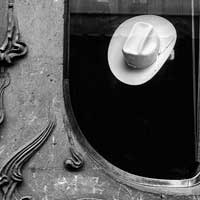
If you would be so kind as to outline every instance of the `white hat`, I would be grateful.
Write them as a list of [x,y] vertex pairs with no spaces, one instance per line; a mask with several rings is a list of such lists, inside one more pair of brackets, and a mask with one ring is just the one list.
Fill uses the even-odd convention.
[[114,33],[110,42],[108,50],[108,60],[110,68],[115,77],[124,83],[131,85],[139,85],[144,83],[151,79],[159,70],[163,65],[170,55],[175,45],[177,36],[176,31],[173,25],[166,19],[158,16],[150,15],[143,15],[128,19],[119,26]]

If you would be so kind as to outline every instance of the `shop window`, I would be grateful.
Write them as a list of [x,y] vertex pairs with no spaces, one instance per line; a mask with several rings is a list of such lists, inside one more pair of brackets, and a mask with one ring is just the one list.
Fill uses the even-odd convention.
[[[113,0],[106,1],[84,0],[72,0],[70,3],[70,26],[69,71],[69,79],[71,103],[74,114],[81,131],[93,148],[110,163],[119,168],[132,174],[146,177],[164,179],[183,179],[193,177],[198,171],[198,114],[197,110],[199,101],[198,97],[199,88],[198,84],[199,62],[199,20],[198,16],[195,12],[195,7],[194,2],[186,0],[182,1],[172,1],[166,0],[161,2],[160,0],[151,1]],[[177,35],[176,43],[169,57],[164,63],[159,71],[149,80],[142,84],[136,85],[132,85],[122,82],[113,74],[108,61],[108,50],[110,43],[112,37],[118,27],[127,20],[144,14],[160,16],[170,22],[175,28]]]

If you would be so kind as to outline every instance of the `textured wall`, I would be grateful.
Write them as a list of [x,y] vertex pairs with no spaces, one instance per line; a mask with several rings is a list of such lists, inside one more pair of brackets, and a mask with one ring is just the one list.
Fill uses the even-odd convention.
[[15,62],[15,65],[8,69],[11,77],[11,83],[5,92],[4,101],[6,113],[6,117],[4,125],[1,129],[0,154],[1,161],[9,156],[38,133],[46,126],[48,113],[51,112],[55,114],[57,119],[57,126],[54,132],[43,147],[26,166],[25,174],[24,187],[30,189],[30,193],[35,192],[37,197],[42,198],[49,189],[48,184],[56,179],[55,173],[57,173],[63,168],[61,160],[67,156],[67,138],[63,128],[62,116],[64,111],[62,93],[63,42],[63,22],[64,4],[63,0],[17,0],[15,3],[15,12],[18,18],[22,39],[27,45],[29,49],[28,55],[25,58]]
[[[75,145],[85,158],[85,165],[82,171],[72,173],[64,169],[63,162],[66,158],[70,157],[69,144],[67,134],[71,133],[69,122],[65,112],[62,88],[63,58],[63,38],[64,34],[63,30],[64,26],[64,0],[17,0],[15,3],[15,11],[18,17],[22,38],[29,47],[29,54],[23,59],[15,62],[14,66],[8,69],[11,77],[11,83],[5,92],[5,103],[6,116],[4,125],[1,127],[0,154],[0,161],[1,163],[13,153],[42,130],[46,125],[49,112],[55,113],[57,121],[57,126],[47,141],[25,166],[23,170],[24,180],[18,191],[23,195],[32,195],[35,200],[66,200],[70,199],[93,200],[107,199],[118,200],[134,200],[167,199],[191,199],[198,200],[199,196],[185,196],[187,194],[197,194],[199,190],[198,187],[191,189],[180,189],[170,190],[160,187],[155,190],[156,195],[152,193],[153,189],[141,187],[136,184],[132,189],[110,178],[98,164],[92,161],[82,149],[75,140]],[[165,195],[166,192],[181,194],[184,196],[177,196]],[[143,192],[140,190],[146,190],[150,192]],[[65,118],[65,128],[63,121]]]

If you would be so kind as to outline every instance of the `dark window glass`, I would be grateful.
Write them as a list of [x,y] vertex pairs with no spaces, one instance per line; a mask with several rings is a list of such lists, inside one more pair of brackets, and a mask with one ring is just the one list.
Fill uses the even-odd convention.
[[[158,10],[157,14],[167,19],[175,26],[178,38],[175,47],[175,59],[166,61],[160,71],[149,81],[142,85],[136,86],[129,86],[117,80],[109,69],[107,58],[107,52],[110,40],[116,28],[125,20],[139,14],[138,10],[143,14],[149,14],[154,13],[153,1],[147,1],[143,0],[127,1],[123,6],[119,6],[122,1],[117,1],[101,0],[97,1],[87,0],[82,6],[81,1],[73,0],[71,4],[70,37],[70,66],[69,70],[70,88],[70,92],[72,103],[72,107],[80,128],[87,139],[97,152],[114,165],[133,174],[154,178],[180,179],[192,177],[196,172],[198,164],[197,144],[196,117],[197,98],[198,58],[198,17],[193,21],[191,5],[188,0],[183,1],[187,3],[173,6],[165,1],[165,5],[159,4],[160,0],[156,1]],[[129,12],[135,11],[135,15]]]

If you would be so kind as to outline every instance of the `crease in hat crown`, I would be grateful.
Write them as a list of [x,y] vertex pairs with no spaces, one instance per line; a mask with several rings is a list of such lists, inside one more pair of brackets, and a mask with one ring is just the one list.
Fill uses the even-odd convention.
[[159,53],[160,47],[160,40],[153,26],[150,24],[142,22],[137,22],[132,28],[123,46],[122,50],[124,57],[124,59],[128,66],[139,69],[141,68],[145,68],[153,64],[156,60]]

